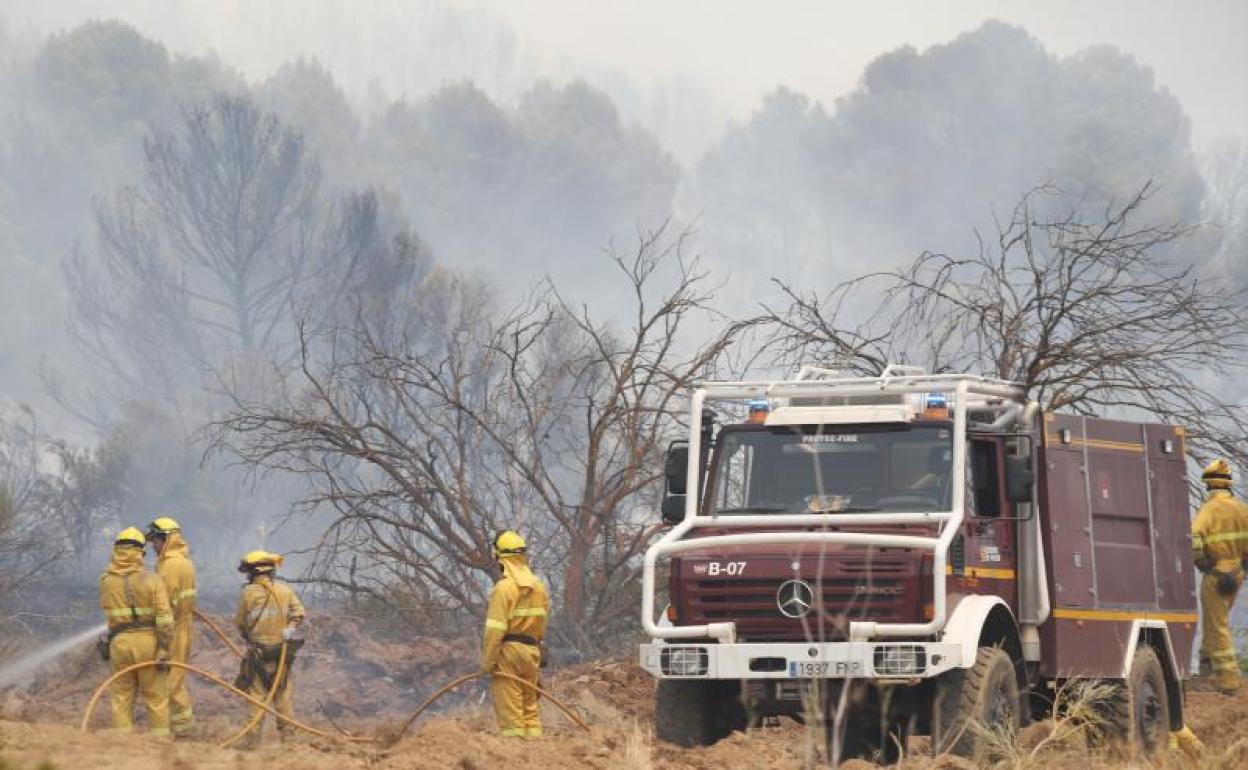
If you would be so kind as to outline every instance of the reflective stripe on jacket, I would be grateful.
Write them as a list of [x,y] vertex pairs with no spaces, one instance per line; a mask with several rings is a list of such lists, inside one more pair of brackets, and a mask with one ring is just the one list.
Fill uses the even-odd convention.
[[500,560],[503,565],[504,575],[495,585],[491,593],[484,626],[482,660],[483,668],[492,669],[498,662],[504,635],[510,634],[527,636],[540,641],[544,638],[547,629],[550,601],[545,586],[529,569],[523,556],[505,556]]
[[282,641],[282,631],[289,626],[298,626],[305,618],[305,609],[291,587],[286,582],[267,575],[259,575],[242,590],[234,622],[242,636],[250,643],[276,645]]
[[196,579],[194,566],[189,557],[189,547],[179,532],[172,532],[168,536],[166,545],[157,562],[156,569],[165,585],[176,623],[188,622],[191,618],[196,605]]
[[114,547],[112,559],[107,570],[100,578],[100,606],[112,631],[136,622],[151,623],[156,630],[160,647],[167,650],[173,621],[173,617],[164,583],[157,575],[143,568],[143,553],[141,549],[130,547]]
[[1232,496],[1229,490],[1211,490],[1192,523],[1192,547],[1196,558],[1204,557],[1213,562],[1218,571],[1231,571],[1239,567],[1242,559],[1248,555],[1248,505]]

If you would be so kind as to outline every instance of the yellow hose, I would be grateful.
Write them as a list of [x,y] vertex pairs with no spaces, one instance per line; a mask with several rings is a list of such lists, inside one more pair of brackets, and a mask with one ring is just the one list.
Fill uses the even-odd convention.
[[[288,653],[288,643],[282,642],[278,662],[273,682],[266,696],[264,703],[267,706],[271,704],[286,672]],[[219,748],[227,748],[245,735],[262,720],[265,712],[257,711],[242,729],[226,740],[219,744]]]
[[392,740],[396,742],[401,739],[411,725],[431,704],[444,695],[465,683],[486,676],[494,676],[518,682],[550,700],[555,705],[573,722],[585,732],[591,732],[589,727],[563,703],[541,687],[519,677],[502,672],[477,672],[461,676],[442,687],[422,703],[404,723]]
[[224,644],[240,659],[244,656],[243,650],[237,646],[217,624],[208,616],[197,609],[193,611],[193,616],[202,622],[219,637]]
[[[250,703],[297,729],[320,738],[343,740],[358,743],[375,743],[384,740],[378,736],[338,736],[303,723],[280,713],[268,704],[237,688],[217,675],[189,664],[172,661],[165,662],[145,661],[128,666],[115,672],[97,687],[85,708],[80,730],[86,733],[99,700],[110,685],[126,674],[145,668],[166,665],[173,668],[179,668],[202,677]],[[466,682],[486,676],[495,676],[515,681],[547,698],[576,725],[586,732],[591,732],[589,727],[561,701],[542,688],[519,677],[501,672],[477,672],[457,678],[441,688],[426,700],[404,723],[402,727],[387,743],[397,743],[421,714],[436,700]],[[237,735],[231,738],[230,742],[236,739]]]
[[[320,738],[335,739],[340,737],[300,722],[294,718],[283,715],[265,703],[235,687],[217,675],[194,666],[173,661],[162,663],[155,661],[145,661],[128,666],[115,672],[101,684],[93,694],[84,712],[80,730],[88,732],[89,723],[99,699],[110,685],[122,676],[144,668],[166,665],[173,668],[179,668],[200,676],[254,705],[262,709],[266,712],[300,730]],[[354,742],[373,742],[375,738],[350,737],[345,739]]]

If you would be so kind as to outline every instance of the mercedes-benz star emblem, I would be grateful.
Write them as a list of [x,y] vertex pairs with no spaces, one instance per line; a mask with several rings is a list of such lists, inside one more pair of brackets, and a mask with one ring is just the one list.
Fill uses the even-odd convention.
[[794,579],[783,583],[777,591],[776,598],[778,608],[782,615],[794,619],[803,617],[811,611],[814,601],[814,592],[810,585],[803,581]]

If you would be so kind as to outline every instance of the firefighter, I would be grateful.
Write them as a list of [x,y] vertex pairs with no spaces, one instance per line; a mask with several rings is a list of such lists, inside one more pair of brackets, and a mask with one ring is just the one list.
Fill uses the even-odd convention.
[[[161,579],[143,567],[144,535],[137,528],[129,527],[119,532],[114,542],[111,562],[100,580],[100,606],[106,618],[108,629],[107,653],[114,672],[140,662],[170,660],[173,619],[165,587]],[[133,710],[137,692],[141,696],[147,713],[151,734],[155,736],[170,735],[166,666],[139,669],[116,680],[112,686],[110,704],[114,729],[125,733],[133,731]]]
[[1232,476],[1229,465],[1219,458],[1204,469],[1201,478],[1207,489],[1207,498],[1193,521],[1191,538],[1195,565],[1203,574],[1201,585],[1202,625],[1203,629],[1200,656],[1202,670],[1212,670],[1217,688],[1224,693],[1233,693],[1240,685],[1240,674],[1236,653],[1229,625],[1230,613],[1243,580],[1243,560],[1248,554],[1248,506],[1234,497],[1231,491]]
[[[189,549],[177,523],[173,518],[161,517],[150,523],[147,534],[147,542],[151,544],[157,556],[156,571],[163,581],[173,613],[173,626],[170,653],[172,661],[186,664],[189,660],[192,635],[192,623],[196,600],[195,569],[189,557]],[[193,709],[185,681],[187,672],[183,669],[175,668],[168,673],[168,682],[171,730],[175,736],[187,736],[193,729]]]
[[[515,531],[504,531],[495,538],[492,550],[501,574],[490,595],[483,636],[482,671],[489,673],[506,673],[537,685],[544,656],[542,641],[546,630],[550,599],[543,584],[529,569],[526,559],[526,542]],[[537,692],[515,681],[494,675],[490,689],[501,736],[533,738],[542,736]]]
[[[241,560],[237,570],[247,575],[248,582],[242,591],[234,623],[248,646],[235,685],[263,701],[273,687],[283,647],[286,651],[286,668],[274,694],[273,706],[278,713],[293,718],[293,694],[292,667],[296,651],[303,644],[297,631],[305,618],[304,607],[289,585],[278,578],[275,571],[283,562],[282,556],[260,550],[248,552]],[[240,748],[253,749],[260,745],[264,720],[260,718],[240,743]],[[278,719],[279,734],[283,742],[293,735],[291,726]],[[253,706],[252,719],[263,710]]]

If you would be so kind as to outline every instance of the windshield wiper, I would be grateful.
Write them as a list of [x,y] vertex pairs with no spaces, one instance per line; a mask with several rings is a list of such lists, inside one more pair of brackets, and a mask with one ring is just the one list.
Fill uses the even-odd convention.
[[782,507],[768,506],[749,506],[747,507],[725,508],[715,510],[715,514],[728,513],[779,513],[788,510]]

